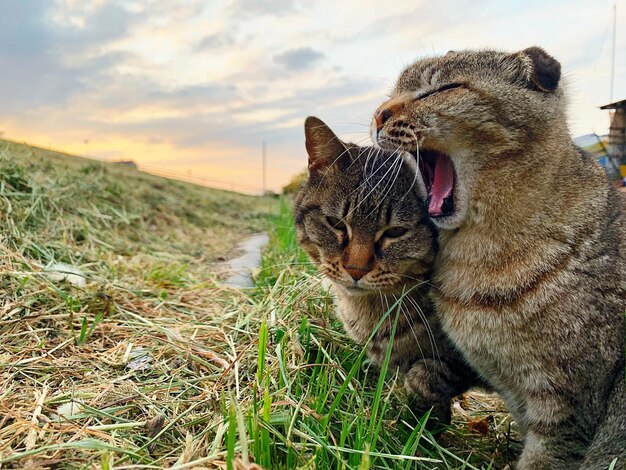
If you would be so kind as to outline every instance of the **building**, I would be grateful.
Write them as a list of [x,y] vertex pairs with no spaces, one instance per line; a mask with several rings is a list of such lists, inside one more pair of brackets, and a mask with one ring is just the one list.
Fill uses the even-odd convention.
[[611,122],[609,130],[608,143],[608,154],[614,166],[620,169],[621,178],[626,178],[626,99],[619,101],[602,106],[600,109],[613,110],[611,117]]

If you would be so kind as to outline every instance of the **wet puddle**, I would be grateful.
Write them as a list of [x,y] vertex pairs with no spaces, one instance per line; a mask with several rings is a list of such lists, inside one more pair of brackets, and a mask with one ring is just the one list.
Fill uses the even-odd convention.
[[236,288],[247,288],[254,287],[254,283],[252,277],[253,273],[260,265],[262,257],[261,250],[268,243],[269,239],[268,234],[262,233],[254,235],[237,245],[236,250],[244,253],[238,257],[230,260],[226,262],[227,266],[228,277],[223,283],[223,285]]

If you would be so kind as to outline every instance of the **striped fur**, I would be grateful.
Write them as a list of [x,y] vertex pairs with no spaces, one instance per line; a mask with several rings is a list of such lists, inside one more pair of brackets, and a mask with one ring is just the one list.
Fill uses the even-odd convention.
[[[443,334],[429,298],[429,282],[436,246],[434,229],[424,216],[423,204],[417,192],[415,160],[408,154],[341,143],[325,124],[313,117],[306,121],[310,176],[298,194],[294,210],[299,242],[331,284],[336,301],[338,315],[350,337],[364,345],[376,329],[368,347],[368,355],[375,364],[383,362],[389,344],[391,328],[398,314],[398,321],[389,364],[405,374],[405,385],[417,413],[422,413],[432,407],[439,421],[448,422],[450,418],[450,399],[477,382],[477,377]],[[356,282],[346,270],[346,254],[355,248],[372,247],[373,262],[370,271]],[[345,229],[338,229],[330,224],[338,219],[345,225]],[[387,319],[375,329],[388,311]],[[384,233],[391,233],[400,236],[388,237]]]
[[[435,261],[436,307],[444,329],[471,365],[499,391],[527,437],[517,469],[606,469],[614,458],[620,458],[616,468],[626,467],[626,401],[624,391],[624,352],[626,296],[626,258],[624,240],[624,219],[619,198],[596,161],[575,147],[568,132],[559,64],[538,47],[512,54],[490,51],[463,51],[418,61],[402,72],[390,101],[380,107],[393,106],[395,112],[375,138],[383,147],[409,149],[433,149],[451,156],[455,170],[455,214],[435,221],[440,231],[440,250]],[[420,98],[423,93],[453,82],[464,86]]]

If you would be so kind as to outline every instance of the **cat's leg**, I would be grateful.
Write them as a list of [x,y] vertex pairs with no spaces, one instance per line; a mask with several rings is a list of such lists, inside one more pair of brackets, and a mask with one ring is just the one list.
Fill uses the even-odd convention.
[[515,469],[518,470],[572,470],[580,468],[584,445],[580,440],[575,437],[571,436],[571,430],[555,427],[550,427],[538,432],[531,428],[526,435],[523,450]]
[[421,395],[426,401],[435,401],[443,396],[450,399],[463,393],[475,386],[490,389],[489,385],[482,381],[476,372],[462,360],[448,361],[431,358],[424,358],[413,363],[406,374],[404,384],[407,392]]
[[526,413],[524,403],[523,401],[513,394],[505,390],[499,392],[500,397],[502,398],[506,405],[507,410],[514,420],[521,435],[525,435],[528,430],[528,424],[526,418]]
[[528,427],[525,437],[522,453],[516,466],[516,470],[567,470],[579,468],[593,431],[575,414],[581,410],[573,410],[565,398],[544,393],[526,400],[525,407],[526,423]]
[[411,410],[418,418],[430,411],[427,428],[432,431],[449,425],[451,421],[451,400],[454,395],[451,385],[453,373],[447,365],[442,362],[430,358],[417,361],[410,368],[405,377],[404,385],[408,395]]
[[430,419],[434,420],[437,425],[448,425],[451,420],[451,399],[479,383],[477,376],[466,364],[453,364],[431,358],[426,358],[413,363],[405,377],[404,386],[410,397],[411,407],[414,413],[419,416],[430,410]]
[[433,402],[443,399],[449,399],[458,394],[457,392],[459,380],[446,363],[430,358],[426,358],[415,362],[410,368],[405,377],[404,385],[408,393],[417,395],[427,402]]
[[586,470],[606,470],[616,459],[615,469],[619,469],[626,468],[626,379],[619,377],[609,402],[608,409],[603,422],[599,427],[590,446],[587,450],[584,461],[580,468]]

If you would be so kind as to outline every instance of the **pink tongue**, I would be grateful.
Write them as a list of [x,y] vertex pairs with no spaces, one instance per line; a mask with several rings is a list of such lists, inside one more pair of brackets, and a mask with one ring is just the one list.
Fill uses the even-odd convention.
[[442,215],[442,207],[445,199],[451,195],[453,189],[454,177],[454,172],[453,165],[449,157],[439,154],[436,159],[434,176],[431,196],[428,209],[429,215],[433,216]]

